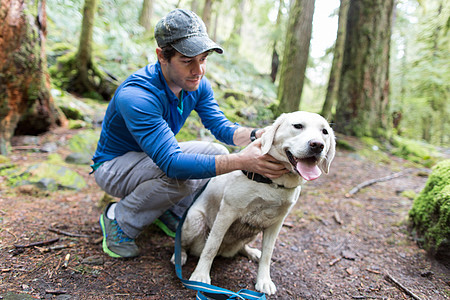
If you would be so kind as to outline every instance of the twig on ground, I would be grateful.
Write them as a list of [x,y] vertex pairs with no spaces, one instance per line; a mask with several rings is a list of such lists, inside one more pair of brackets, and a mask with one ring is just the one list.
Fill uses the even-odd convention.
[[345,196],[348,197],[357,193],[361,190],[361,189],[374,184],[377,183],[391,180],[404,175],[408,172],[406,171],[400,171],[402,172],[395,173],[391,175],[385,177],[369,180],[362,183],[351,189]]
[[92,236],[82,234],[72,233],[68,232],[53,228],[49,227],[51,228],[48,228],[49,231],[60,234],[72,237],[80,237],[85,238],[89,238]]
[[6,228],[2,229],[4,230],[15,238],[15,241],[12,243],[14,244],[18,241],[18,237],[8,229]]
[[330,266],[333,266],[334,265],[342,259],[342,256],[336,258],[330,262],[329,263]]
[[101,236],[97,238],[92,240],[91,243],[94,244],[100,244],[103,240],[103,236]]
[[413,293],[412,291],[407,288],[394,278],[388,273],[385,275],[385,279],[392,282],[393,283],[399,288],[414,299],[419,300],[421,300],[421,298]]
[[28,248],[37,246],[41,246],[51,244],[56,242],[59,241],[59,238],[55,238],[50,240],[37,242],[24,245],[22,245],[14,244],[14,247],[17,248]]
[[67,291],[63,290],[46,290],[45,292],[48,294],[59,295],[63,294],[67,294]]
[[376,270],[371,270],[373,269],[366,268],[367,271],[375,274],[381,274],[381,272]]
[[59,250],[72,247],[77,244],[73,243],[68,243],[70,244],[65,244],[57,245],[49,247],[44,248],[42,247],[35,247],[37,248],[42,252],[48,252],[56,250]]

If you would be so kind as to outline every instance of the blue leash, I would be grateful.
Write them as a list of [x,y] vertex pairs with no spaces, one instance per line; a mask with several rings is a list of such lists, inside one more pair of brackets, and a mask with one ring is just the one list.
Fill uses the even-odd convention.
[[[183,279],[182,275],[181,258],[181,229],[189,209],[187,209],[180,221],[177,227],[175,241],[175,268],[177,276],[181,281],[186,288],[198,291],[197,292],[196,299],[205,300],[213,299],[218,300],[230,300],[234,299],[251,300],[266,300],[266,297],[264,293],[257,292],[245,289],[241,290],[237,293],[223,288],[208,284],[196,281],[192,281]],[[206,186],[195,196],[193,203],[203,191]]]

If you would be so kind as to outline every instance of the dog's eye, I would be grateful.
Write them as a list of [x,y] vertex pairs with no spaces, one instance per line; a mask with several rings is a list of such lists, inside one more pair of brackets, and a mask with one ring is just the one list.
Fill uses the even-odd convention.
[[323,134],[328,135],[328,133],[327,129],[323,129],[322,132]]
[[297,129],[303,129],[303,125],[299,123],[297,124],[293,124],[293,127]]

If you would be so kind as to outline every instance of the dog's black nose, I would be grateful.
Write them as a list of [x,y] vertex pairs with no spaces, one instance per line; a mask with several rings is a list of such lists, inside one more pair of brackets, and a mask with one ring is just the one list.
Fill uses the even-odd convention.
[[313,140],[309,141],[309,146],[311,151],[317,154],[322,152],[324,148],[324,144],[321,142],[316,140]]

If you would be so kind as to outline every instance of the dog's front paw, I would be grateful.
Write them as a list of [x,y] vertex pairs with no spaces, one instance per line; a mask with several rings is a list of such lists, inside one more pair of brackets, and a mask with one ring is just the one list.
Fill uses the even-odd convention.
[[194,272],[191,276],[189,280],[193,281],[197,281],[202,282],[208,284],[212,283],[211,282],[211,280],[209,274],[205,274],[200,272],[195,272],[194,270]]
[[[181,255],[181,264],[182,266],[186,263],[187,259],[187,254],[185,250],[183,249],[182,248]],[[170,260],[175,266],[175,254],[173,254],[171,260]]]
[[276,290],[277,290],[275,284],[269,279],[265,280],[258,280],[255,286],[256,290],[265,293],[269,295],[275,294]]
[[245,245],[243,250],[243,254],[249,258],[249,259],[257,262],[259,261],[261,256],[261,252],[259,249],[253,248],[247,245]]

